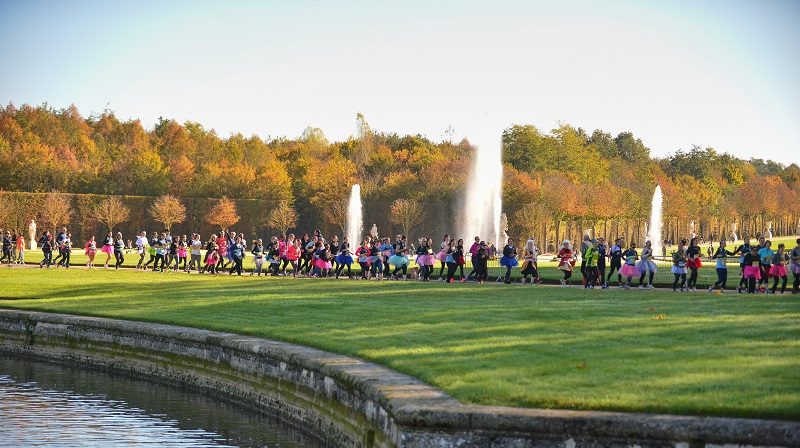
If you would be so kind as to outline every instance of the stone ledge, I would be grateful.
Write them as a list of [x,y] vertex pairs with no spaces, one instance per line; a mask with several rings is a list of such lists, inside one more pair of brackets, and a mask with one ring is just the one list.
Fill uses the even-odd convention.
[[[259,338],[192,328],[102,318],[0,309],[0,340],[16,334],[18,343],[42,344],[42,338],[51,343],[61,339],[141,349],[223,364],[238,372],[268,376],[310,390],[310,396],[322,395],[362,414],[373,428],[361,428],[365,431],[379,430],[396,446],[559,446],[570,448],[577,446],[670,446],[681,448],[700,446],[800,446],[800,424],[795,422],[748,419],[589,411],[530,409],[462,404],[440,390],[409,376],[367,361],[298,345]],[[365,442],[354,446],[370,446]]]

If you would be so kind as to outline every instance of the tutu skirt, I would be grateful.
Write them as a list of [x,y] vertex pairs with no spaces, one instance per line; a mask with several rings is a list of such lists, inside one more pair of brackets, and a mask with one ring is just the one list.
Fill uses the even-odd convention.
[[793,263],[790,265],[790,269],[794,275],[795,274],[800,275],[800,264],[797,264]]
[[96,254],[96,250],[94,249],[89,249],[85,250],[85,255],[88,256],[94,256]]
[[641,260],[635,265],[639,273],[649,272],[656,273],[657,269],[656,265],[653,261],[649,260]]
[[745,278],[756,278],[754,279],[759,280],[761,279],[761,275],[760,268],[757,266],[745,266],[744,269],[743,273]]
[[563,271],[567,271],[571,272],[573,269],[572,263],[568,261],[566,262],[561,262],[559,266],[558,265],[558,269]]
[[353,259],[352,256],[346,255],[337,255],[336,258],[336,262],[341,265],[349,265],[353,263]]
[[417,265],[422,266],[433,266],[437,258],[433,255],[419,255],[416,261]]
[[181,249],[177,251],[177,256],[181,258],[186,258],[187,256],[187,250],[183,249]]
[[444,262],[446,261],[447,254],[445,250],[443,250],[436,254],[435,259],[439,261]]
[[114,250],[112,245],[103,245],[101,248],[101,252],[105,253],[109,255],[113,255]]
[[510,268],[516,267],[519,263],[517,259],[515,257],[503,256],[500,260],[500,265],[504,267],[512,267]]
[[771,267],[769,271],[770,276],[775,277],[782,277],[787,276],[787,271],[785,266],[783,265],[776,264]]
[[314,266],[320,269],[331,269],[332,265],[333,264],[329,261],[325,261],[320,259],[316,259],[314,262]]
[[388,261],[390,265],[397,267],[408,265],[409,261],[408,257],[404,257],[399,255],[394,255],[390,257]]
[[671,269],[671,271],[673,274],[680,275],[686,274],[686,268],[684,267],[673,266]]
[[640,274],[638,270],[635,265],[634,265],[625,264],[621,267],[620,272],[623,277],[635,277],[639,275]]

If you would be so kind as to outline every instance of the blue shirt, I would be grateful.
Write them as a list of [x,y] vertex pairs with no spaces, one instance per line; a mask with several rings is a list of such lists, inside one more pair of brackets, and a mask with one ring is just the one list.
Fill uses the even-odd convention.
[[771,265],[773,257],[775,252],[772,249],[764,247],[765,248],[761,248],[758,252],[761,263],[765,265]]

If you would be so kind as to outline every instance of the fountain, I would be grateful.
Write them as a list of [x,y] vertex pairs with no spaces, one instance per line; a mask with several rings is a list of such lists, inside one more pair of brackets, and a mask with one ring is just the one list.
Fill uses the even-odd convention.
[[654,192],[651,203],[651,211],[649,224],[646,239],[651,241],[652,245],[653,254],[661,254],[662,236],[662,209],[663,197],[660,185],[657,185]]
[[359,184],[355,184],[352,186],[347,208],[346,234],[352,251],[355,251],[356,246],[360,244],[362,236],[362,228],[363,224],[362,215],[361,189]]
[[502,233],[500,222],[502,210],[502,186],[503,178],[502,155],[502,145],[479,145],[475,152],[465,191],[466,196],[461,210],[457,236],[468,241],[477,236],[489,243],[494,243],[496,247],[501,248],[505,245],[506,241],[501,241]]

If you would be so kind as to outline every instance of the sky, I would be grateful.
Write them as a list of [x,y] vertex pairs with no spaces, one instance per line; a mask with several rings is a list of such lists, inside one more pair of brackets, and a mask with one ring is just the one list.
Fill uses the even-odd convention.
[[513,124],[532,124],[546,133],[561,123],[613,133],[631,131],[659,157],[697,144],[745,158],[768,158],[787,164],[800,160],[800,0],[735,1],[468,1],[175,1],[0,1],[0,103],[64,106],[75,104],[84,116],[110,109],[121,119],[139,118],[148,129],[161,117],[198,122],[225,138],[234,132],[265,137],[298,137],[308,125],[321,128],[330,140],[340,140],[356,133],[356,114],[361,111],[375,131],[421,134],[438,142],[452,129],[454,139],[465,137],[475,144],[499,146],[502,130]]

